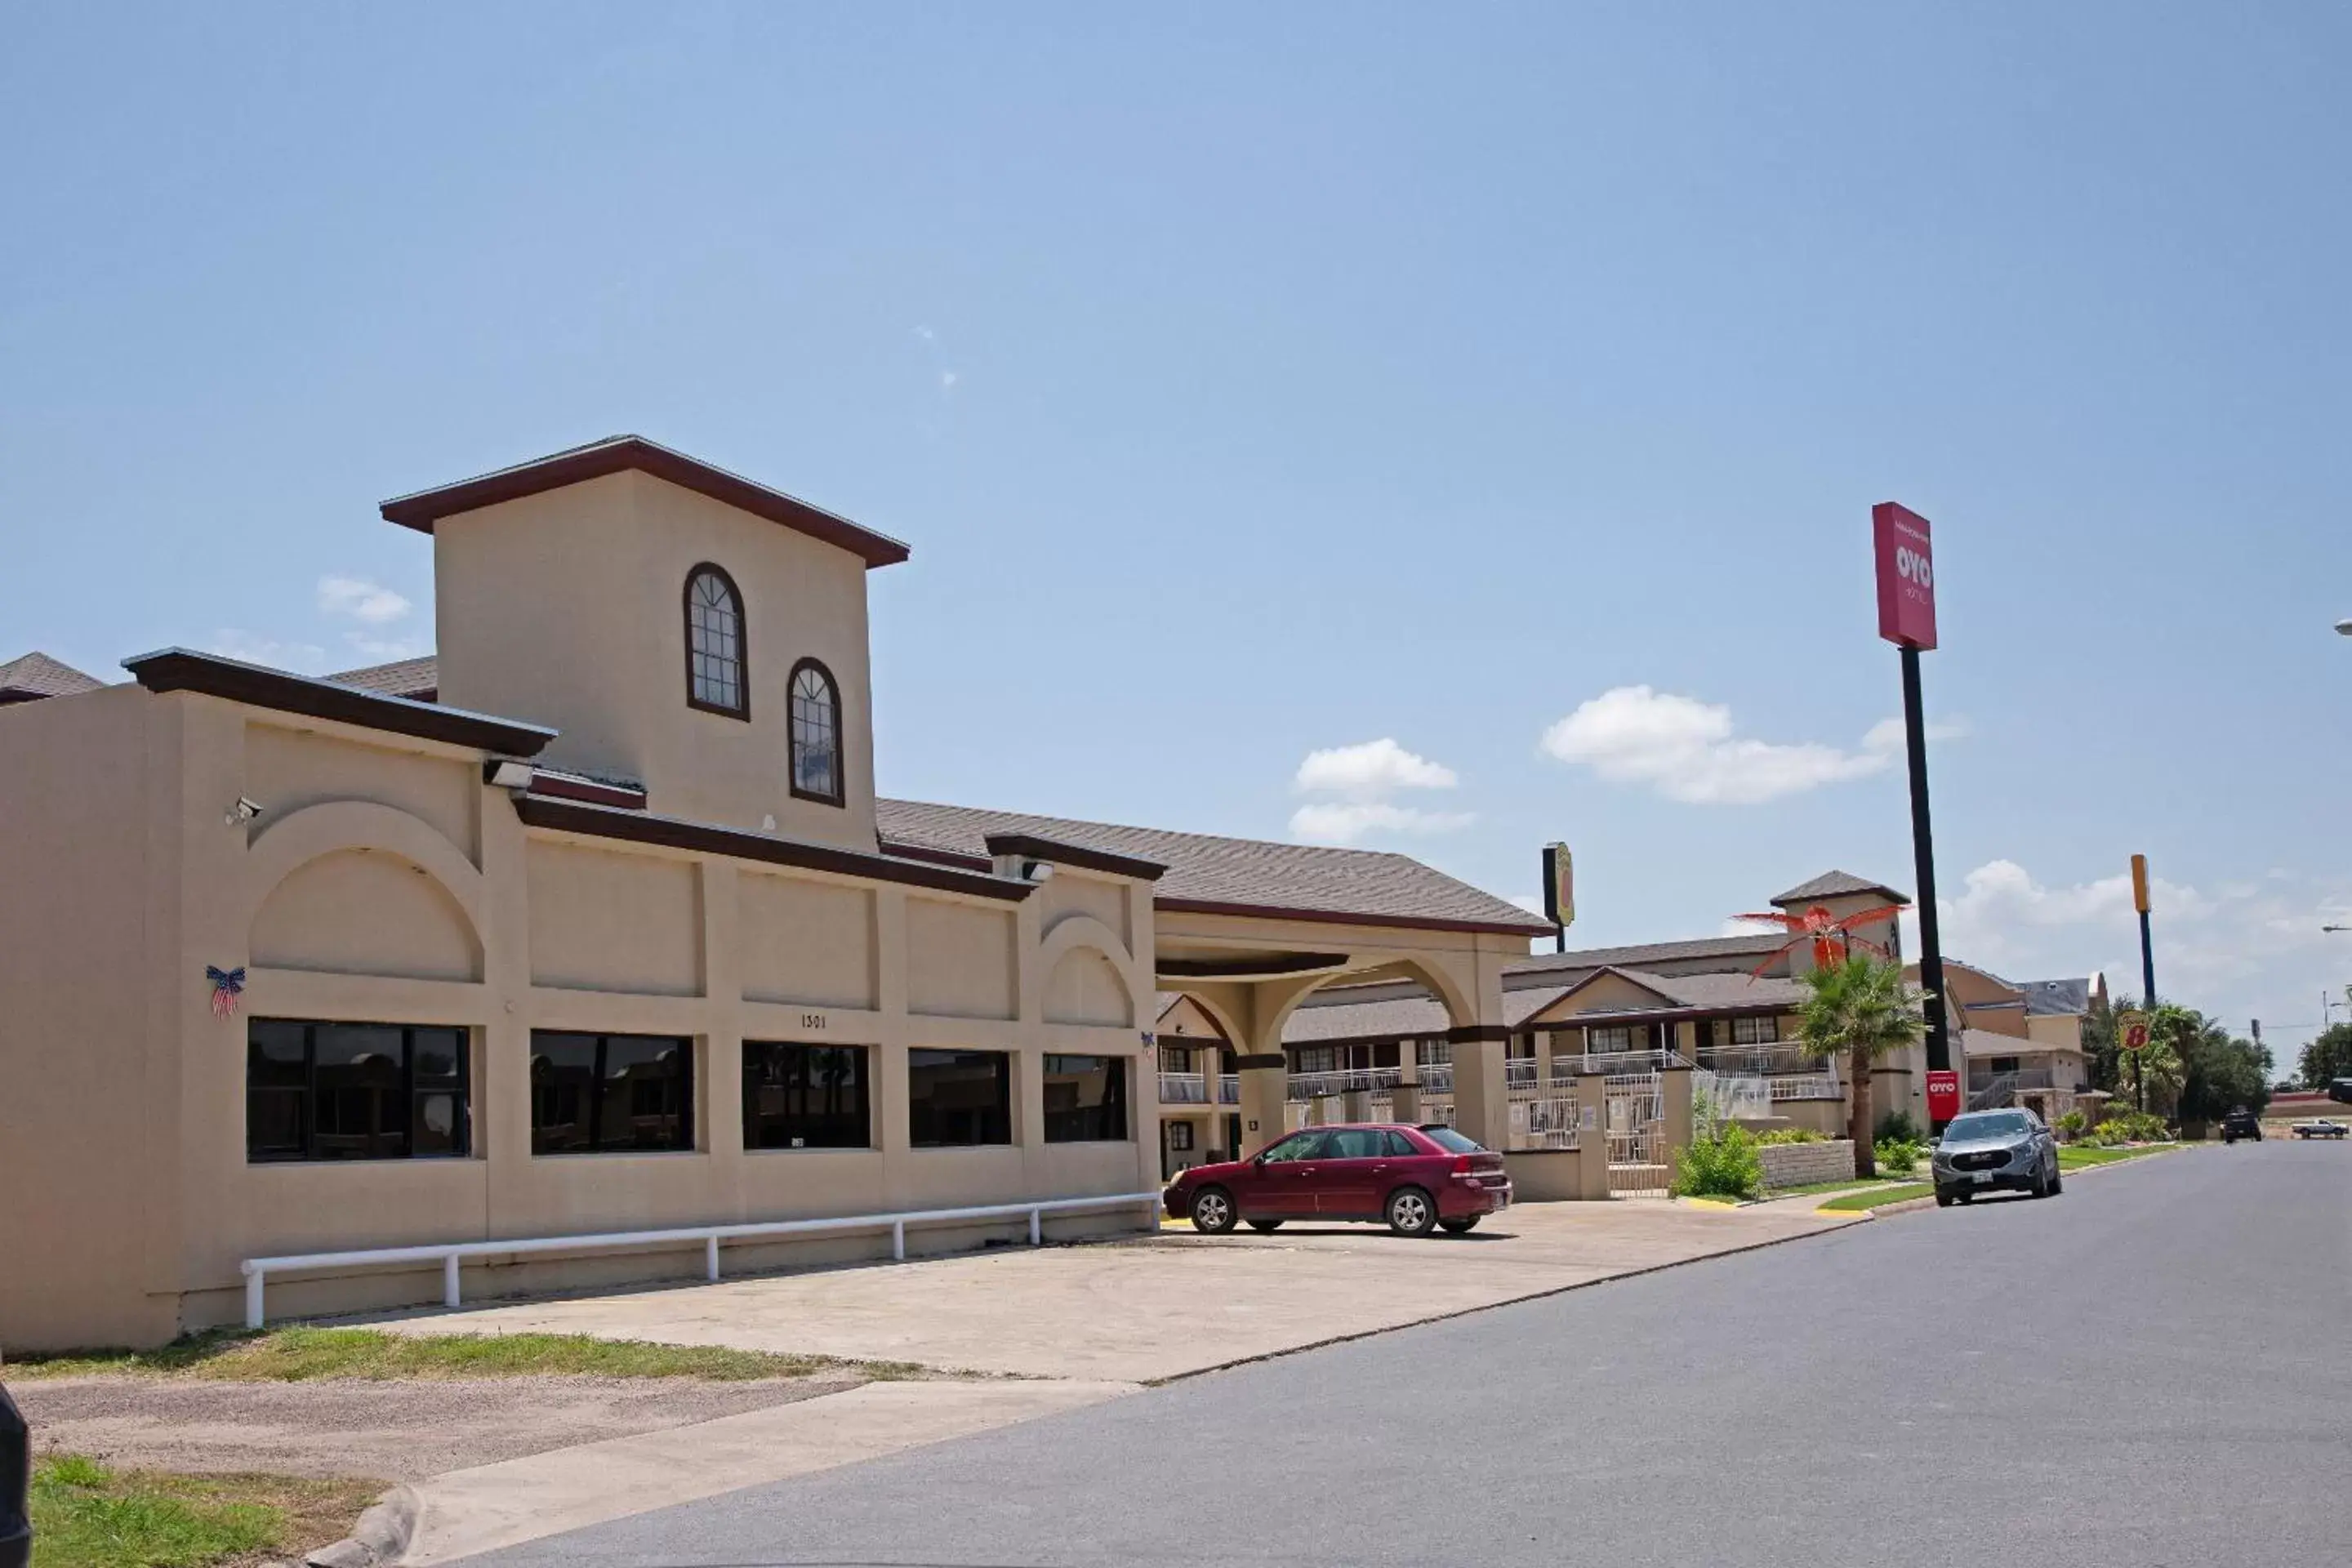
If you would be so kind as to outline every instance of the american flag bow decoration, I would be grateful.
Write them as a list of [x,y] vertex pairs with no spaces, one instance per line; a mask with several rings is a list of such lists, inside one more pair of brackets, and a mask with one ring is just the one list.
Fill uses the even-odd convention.
[[212,985],[211,1008],[216,1018],[226,1019],[234,1014],[247,977],[247,970],[242,966],[226,972],[216,966],[207,965],[205,973]]

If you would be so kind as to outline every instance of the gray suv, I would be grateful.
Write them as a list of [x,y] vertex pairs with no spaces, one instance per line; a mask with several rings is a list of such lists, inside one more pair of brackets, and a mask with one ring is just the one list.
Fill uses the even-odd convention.
[[1940,1207],[1969,1201],[1977,1194],[1989,1191],[2023,1191],[2037,1198],[2058,1195],[2063,1187],[2055,1139],[2035,1113],[2020,1108],[1968,1112],[1948,1123],[1932,1154],[1932,1168],[1936,1199]]

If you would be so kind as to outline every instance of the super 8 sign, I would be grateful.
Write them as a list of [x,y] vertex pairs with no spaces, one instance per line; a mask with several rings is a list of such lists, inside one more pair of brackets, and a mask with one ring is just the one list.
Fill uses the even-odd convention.
[[2144,1015],[2131,1013],[2123,1015],[2117,1019],[2118,1034],[2117,1044],[2125,1050],[2137,1051],[2147,1047],[2150,1040],[2150,1026],[2148,1018]]
[[1881,638],[1919,650],[1937,647],[1934,573],[1928,521],[1897,503],[1883,501],[1873,508]]

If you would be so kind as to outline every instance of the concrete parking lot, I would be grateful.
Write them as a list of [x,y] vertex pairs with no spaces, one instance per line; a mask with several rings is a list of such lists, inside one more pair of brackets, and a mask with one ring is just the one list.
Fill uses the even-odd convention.
[[363,1320],[397,1331],[441,1333],[548,1331],[919,1363],[935,1368],[1037,1377],[1150,1383],[1830,1229],[1853,1219],[1801,1212],[1705,1208],[1661,1200],[1523,1205],[1467,1237],[1406,1240],[1372,1226],[1292,1226],[1272,1236],[1200,1237],[1178,1228],[1124,1241],[1033,1248],[1019,1246],[918,1262],[767,1276],[578,1298],[419,1311]]

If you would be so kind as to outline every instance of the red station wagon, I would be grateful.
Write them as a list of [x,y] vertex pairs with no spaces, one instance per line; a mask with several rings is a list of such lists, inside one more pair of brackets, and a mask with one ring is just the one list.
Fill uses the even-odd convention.
[[1399,1235],[1424,1237],[1438,1227],[1457,1234],[1472,1230],[1483,1216],[1507,1207],[1513,1194],[1502,1157],[1447,1127],[1382,1123],[1308,1128],[1291,1133],[1249,1160],[1204,1165],[1181,1173],[1163,1194],[1168,1215],[1190,1218],[1202,1234],[1224,1234],[1243,1221],[1260,1232],[1272,1232],[1290,1219],[1385,1221]]

